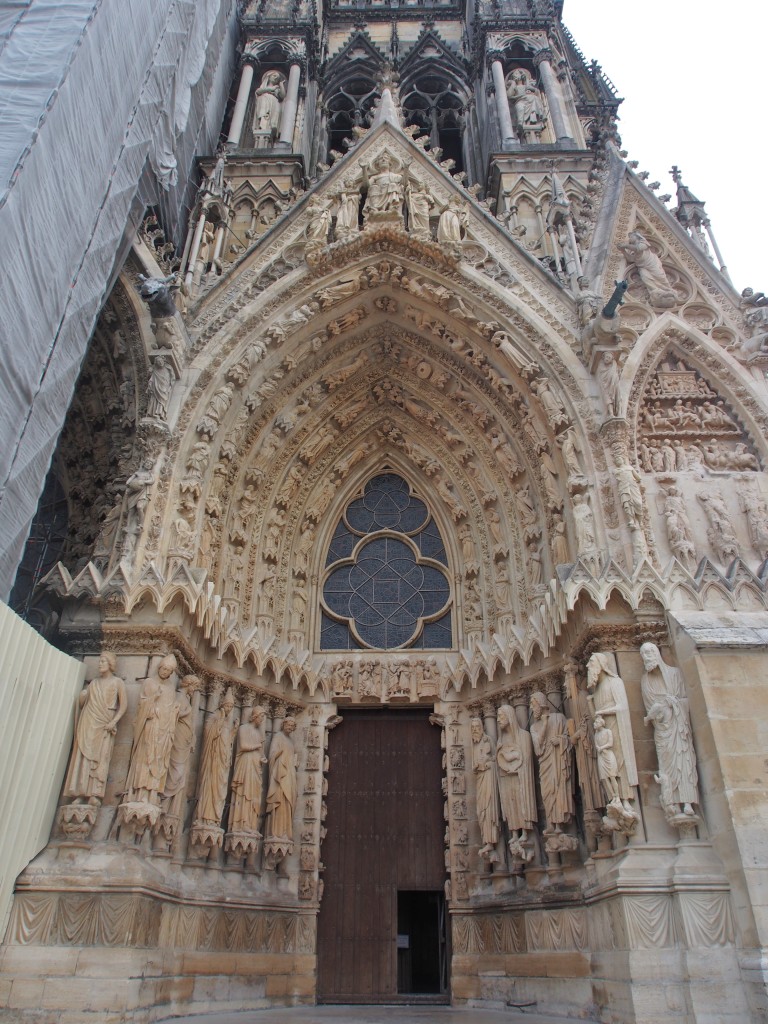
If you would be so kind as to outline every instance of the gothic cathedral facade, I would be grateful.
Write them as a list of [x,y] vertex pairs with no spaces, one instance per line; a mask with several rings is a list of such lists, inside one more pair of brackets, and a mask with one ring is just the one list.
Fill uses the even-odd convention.
[[[350,1],[252,0],[239,9],[240,56],[217,150],[201,153],[186,233],[175,239],[159,207],[148,210],[96,323],[14,594],[17,605],[88,670],[50,841],[18,878],[0,962],[0,979],[44,980],[46,1021],[157,1020],[173,1014],[306,1004],[432,1002],[493,1008],[520,1006],[607,1023],[767,1021],[765,760],[768,611],[768,307],[763,296],[733,290],[703,206],[676,174],[677,199],[667,206],[622,157],[616,126],[619,98],[598,65],[586,62],[562,21],[562,4],[539,0]],[[17,1020],[41,1020],[39,1007],[11,1009]]]

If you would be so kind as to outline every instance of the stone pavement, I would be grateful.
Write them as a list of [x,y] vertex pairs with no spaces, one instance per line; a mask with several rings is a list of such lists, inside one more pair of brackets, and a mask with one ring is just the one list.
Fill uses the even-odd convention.
[[465,1007],[455,1008],[444,1006],[371,1006],[365,1005],[353,1006],[346,1005],[255,1010],[168,1018],[157,1024],[563,1024],[568,1018],[537,1014],[534,1009],[482,1010]]

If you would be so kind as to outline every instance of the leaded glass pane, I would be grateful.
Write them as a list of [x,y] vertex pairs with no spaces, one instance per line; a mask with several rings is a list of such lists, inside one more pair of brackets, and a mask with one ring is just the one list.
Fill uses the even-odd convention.
[[326,564],[331,570],[324,583],[321,639],[322,649],[433,647],[446,648],[452,645],[449,584],[446,575],[434,562],[447,565],[446,553],[438,530],[425,503],[411,494],[405,480],[393,473],[385,473],[373,478],[366,486],[363,495],[350,503],[332,538]]

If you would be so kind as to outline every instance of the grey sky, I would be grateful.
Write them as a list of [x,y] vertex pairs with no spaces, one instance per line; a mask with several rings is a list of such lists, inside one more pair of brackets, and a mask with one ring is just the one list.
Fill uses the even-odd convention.
[[748,285],[768,293],[768,256],[763,223],[768,133],[765,126],[766,70],[765,40],[768,36],[768,5],[762,0],[660,0],[565,0],[563,19],[588,61],[596,58],[623,98],[620,127],[624,149],[662,186],[656,194],[675,193],[669,171],[674,163],[682,169],[684,183],[704,202],[733,283],[740,290]]

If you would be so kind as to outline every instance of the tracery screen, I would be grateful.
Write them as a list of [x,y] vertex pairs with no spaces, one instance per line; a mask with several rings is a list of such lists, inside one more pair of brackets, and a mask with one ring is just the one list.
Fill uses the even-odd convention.
[[362,495],[350,502],[335,531],[328,552],[322,598],[321,649],[326,650],[381,649],[443,649],[452,647],[451,594],[446,568],[447,559],[441,535],[425,503],[412,494],[406,481],[394,473],[383,473],[369,480]]

